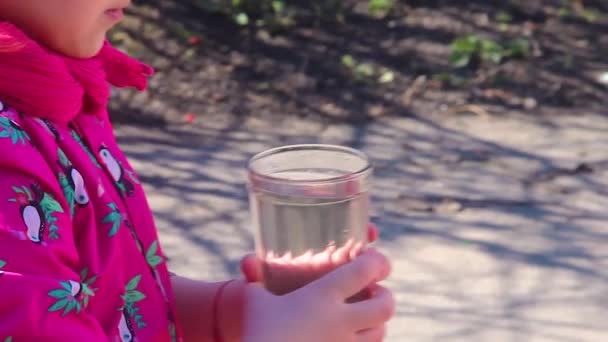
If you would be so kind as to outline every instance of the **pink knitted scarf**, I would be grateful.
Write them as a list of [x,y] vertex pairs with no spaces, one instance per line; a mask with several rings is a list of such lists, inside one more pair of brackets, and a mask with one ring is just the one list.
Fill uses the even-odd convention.
[[78,59],[67,57],[41,46],[12,24],[0,21],[0,99],[19,111],[28,115],[49,119],[59,123],[67,124],[80,114],[95,115],[101,117],[107,116],[107,104],[110,94],[109,83],[118,87],[134,87],[142,91],[147,85],[147,77],[153,74],[152,68],[128,56],[105,42],[97,56],[89,59]]

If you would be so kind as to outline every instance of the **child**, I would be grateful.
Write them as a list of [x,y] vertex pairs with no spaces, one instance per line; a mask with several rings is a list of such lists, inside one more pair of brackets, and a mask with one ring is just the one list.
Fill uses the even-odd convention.
[[[143,91],[152,69],[111,47],[105,40],[105,33],[121,19],[129,0],[0,0],[0,341],[182,341],[317,342],[377,342],[383,338],[385,322],[392,316],[394,303],[389,291],[375,284],[389,275],[387,259],[377,252],[369,251],[306,287],[284,296],[273,296],[257,284],[236,280],[220,283],[206,283],[170,275],[158,239],[151,213],[138,178],[117,145],[113,135],[106,108],[109,95],[109,83],[119,87],[131,86]],[[345,299],[367,287],[373,290],[369,300],[347,305]],[[243,261],[244,272],[250,280],[259,280],[256,264],[250,256]]]

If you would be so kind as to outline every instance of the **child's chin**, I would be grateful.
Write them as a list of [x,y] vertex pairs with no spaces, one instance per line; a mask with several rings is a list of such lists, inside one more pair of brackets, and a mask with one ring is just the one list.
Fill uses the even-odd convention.
[[101,50],[103,46],[105,39],[105,35],[93,41],[91,40],[86,41],[86,43],[76,43],[63,49],[60,52],[69,57],[79,59],[87,59],[96,56]]

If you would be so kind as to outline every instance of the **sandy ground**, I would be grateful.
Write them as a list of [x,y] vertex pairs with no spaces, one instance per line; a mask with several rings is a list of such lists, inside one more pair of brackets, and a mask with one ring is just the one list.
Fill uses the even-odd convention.
[[344,144],[362,149],[374,159],[376,170],[373,197],[373,219],[381,228],[381,240],[376,246],[389,255],[394,264],[394,273],[386,284],[395,291],[398,302],[398,313],[390,325],[387,342],[415,341],[608,341],[608,213],[608,118],[598,112],[583,115],[521,116],[513,114],[496,117],[432,115],[423,117],[386,117],[362,127],[320,124],[287,117],[271,122],[254,118],[215,117],[190,125],[170,125],[163,129],[123,125],[116,128],[118,139],[145,183],[165,248],[174,271],[192,277],[213,280],[235,275],[240,257],[253,249],[245,184],[245,163],[250,156],[267,148],[290,143],[318,142]]

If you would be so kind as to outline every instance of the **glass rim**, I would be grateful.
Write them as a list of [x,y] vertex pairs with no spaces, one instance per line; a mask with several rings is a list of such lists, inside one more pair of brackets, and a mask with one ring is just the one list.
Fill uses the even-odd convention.
[[[276,183],[287,183],[296,185],[307,184],[327,184],[338,183],[358,178],[370,173],[373,169],[373,165],[367,154],[357,149],[345,146],[329,144],[297,144],[293,145],[288,145],[272,148],[257,154],[250,158],[247,169],[250,176],[264,181]],[[313,150],[333,151],[347,153],[355,156],[361,159],[366,164],[362,168],[344,175],[337,176],[318,179],[287,179],[264,174],[256,171],[252,164],[266,157],[290,151],[305,151],[307,150],[315,151]]]

